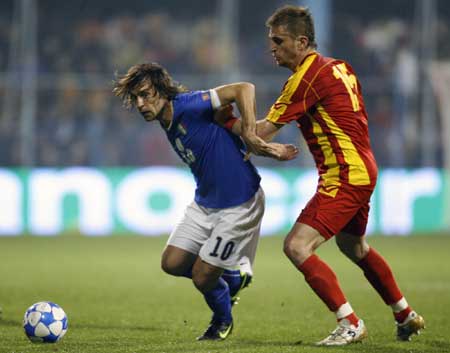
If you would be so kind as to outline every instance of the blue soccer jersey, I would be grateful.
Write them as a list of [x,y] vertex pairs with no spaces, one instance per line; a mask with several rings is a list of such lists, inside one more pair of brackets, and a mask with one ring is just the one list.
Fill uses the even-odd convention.
[[173,101],[173,121],[166,133],[171,144],[182,160],[189,165],[196,181],[195,200],[199,205],[210,208],[226,208],[236,206],[249,200],[259,188],[260,178],[255,168],[250,161],[244,161],[244,146],[240,138],[218,125],[214,121],[214,112],[209,91],[196,91],[178,94]]

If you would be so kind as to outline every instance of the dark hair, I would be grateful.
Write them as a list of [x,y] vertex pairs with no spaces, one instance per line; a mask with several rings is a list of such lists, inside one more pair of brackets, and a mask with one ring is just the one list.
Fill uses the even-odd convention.
[[173,80],[165,68],[157,63],[143,63],[131,67],[125,75],[118,77],[114,83],[113,93],[117,96],[121,98],[125,106],[129,108],[133,106],[136,98],[134,92],[144,85],[149,84],[158,92],[160,96],[171,100],[179,93],[188,91],[187,89]]
[[314,21],[311,13],[307,7],[295,6],[291,5],[287,5],[277,9],[267,20],[266,23],[266,27],[285,26],[288,32],[296,36],[303,35],[307,37],[309,42],[309,46],[313,48],[318,47],[315,38]]

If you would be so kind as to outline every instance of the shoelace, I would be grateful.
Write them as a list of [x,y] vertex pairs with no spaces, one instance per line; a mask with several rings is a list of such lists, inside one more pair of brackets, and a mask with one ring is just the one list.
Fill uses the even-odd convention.
[[342,326],[338,326],[330,335],[333,340],[339,336],[343,338],[344,338],[344,334],[348,331],[348,332],[352,332],[352,330],[350,328]]

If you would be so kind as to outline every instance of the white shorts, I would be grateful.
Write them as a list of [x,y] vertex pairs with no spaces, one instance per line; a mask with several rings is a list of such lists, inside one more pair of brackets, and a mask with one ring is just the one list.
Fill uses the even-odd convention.
[[255,195],[248,201],[238,206],[222,209],[205,208],[193,202],[186,208],[184,216],[172,232],[166,244],[180,248],[197,255],[204,261],[215,266],[226,269],[232,269],[237,267],[241,258],[245,256],[253,263],[259,238],[261,223],[264,212],[265,199],[263,190],[259,188]]

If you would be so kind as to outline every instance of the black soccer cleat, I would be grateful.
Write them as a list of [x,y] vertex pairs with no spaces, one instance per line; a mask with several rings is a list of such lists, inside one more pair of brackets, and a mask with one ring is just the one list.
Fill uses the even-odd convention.
[[217,323],[213,321],[212,321],[205,331],[201,336],[197,337],[197,340],[201,341],[202,340],[224,340],[232,333],[233,327],[233,322],[227,323]]

